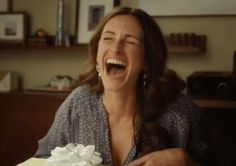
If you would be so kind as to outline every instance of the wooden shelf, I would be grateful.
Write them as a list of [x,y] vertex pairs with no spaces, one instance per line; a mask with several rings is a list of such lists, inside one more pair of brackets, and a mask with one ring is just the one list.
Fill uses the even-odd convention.
[[[201,53],[206,51],[206,35],[196,35],[193,33],[189,34],[185,33],[172,33],[169,35],[164,35],[167,46],[168,51],[169,53],[180,54],[188,54]],[[55,50],[60,49],[64,50],[68,49],[76,49],[87,48],[89,44],[83,44],[79,45],[74,44],[73,39],[74,41],[73,36],[70,37],[71,39],[72,46],[68,47],[62,46],[54,46],[52,41],[54,40],[52,35],[51,37],[50,35],[50,44],[46,45],[47,46],[39,45],[1,45],[0,43],[0,49],[3,50],[25,49],[26,49]]]
[[206,50],[206,35],[197,35],[193,33],[172,33],[169,35],[164,35],[165,39],[169,53],[179,53],[188,54],[205,52]]
[[188,54],[193,53],[197,53],[202,52],[201,48],[196,47],[192,46],[168,46],[168,52],[171,53],[183,53],[187,54],[190,53]]
[[41,50],[47,49],[45,50],[50,49],[54,50],[57,49],[75,49],[82,48],[86,46],[86,47],[88,46],[84,44],[83,46],[82,44],[80,45],[75,43],[74,39],[75,37],[71,35],[70,38],[70,40],[71,46],[67,47],[67,46],[54,46],[55,36],[48,36],[47,39],[43,40],[42,39],[43,43],[40,43],[41,38],[35,38],[35,43],[30,43],[30,40],[34,38],[30,37],[27,40],[27,44],[21,43],[17,43],[11,42],[1,43],[0,41],[0,50],[6,50],[23,49],[43,49]]
[[82,50],[87,48],[89,46],[87,45],[77,45],[75,46],[66,47],[62,46],[64,47],[59,46],[61,47],[57,46],[17,46],[11,47],[9,46],[5,47],[1,47],[0,45],[0,50],[3,51],[3,50],[7,51],[18,50],[43,50],[41,51],[45,50],[49,51],[47,50],[79,50],[83,49]]

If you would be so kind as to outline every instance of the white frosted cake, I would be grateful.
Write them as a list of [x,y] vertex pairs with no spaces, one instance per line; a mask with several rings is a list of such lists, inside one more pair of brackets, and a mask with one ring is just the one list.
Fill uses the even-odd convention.
[[18,166],[102,166],[102,158],[100,157],[100,153],[96,152],[95,151],[95,146],[93,145],[84,146],[80,144],[74,144],[70,143],[64,147],[57,147],[53,150],[51,151],[51,155],[52,156],[47,159],[45,159],[31,158],[22,163],[17,165]]

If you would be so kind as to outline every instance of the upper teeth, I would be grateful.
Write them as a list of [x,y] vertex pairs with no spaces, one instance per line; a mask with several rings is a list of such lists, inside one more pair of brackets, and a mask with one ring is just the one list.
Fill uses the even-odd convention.
[[126,66],[126,64],[120,60],[111,58],[109,59],[107,59],[107,63],[112,64],[116,64],[124,66]]

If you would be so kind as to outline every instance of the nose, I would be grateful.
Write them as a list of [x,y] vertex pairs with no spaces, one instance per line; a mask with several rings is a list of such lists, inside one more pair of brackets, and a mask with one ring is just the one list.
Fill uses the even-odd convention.
[[112,45],[111,48],[111,50],[115,53],[121,53],[123,44],[122,41],[123,40],[117,39],[119,40],[115,40]]

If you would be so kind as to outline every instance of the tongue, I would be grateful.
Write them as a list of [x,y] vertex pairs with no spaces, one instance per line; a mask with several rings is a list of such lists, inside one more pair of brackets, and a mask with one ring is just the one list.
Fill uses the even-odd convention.
[[118,65],[107,65],[107,70],[108,74],[114,76],[118,76],[122,74],[123,74],[124,70],[125,72],[125,67]]
[[111,68],[109,72],[110,75],[117,76],[121,75],[124,71],[124,69],[120,68]]

